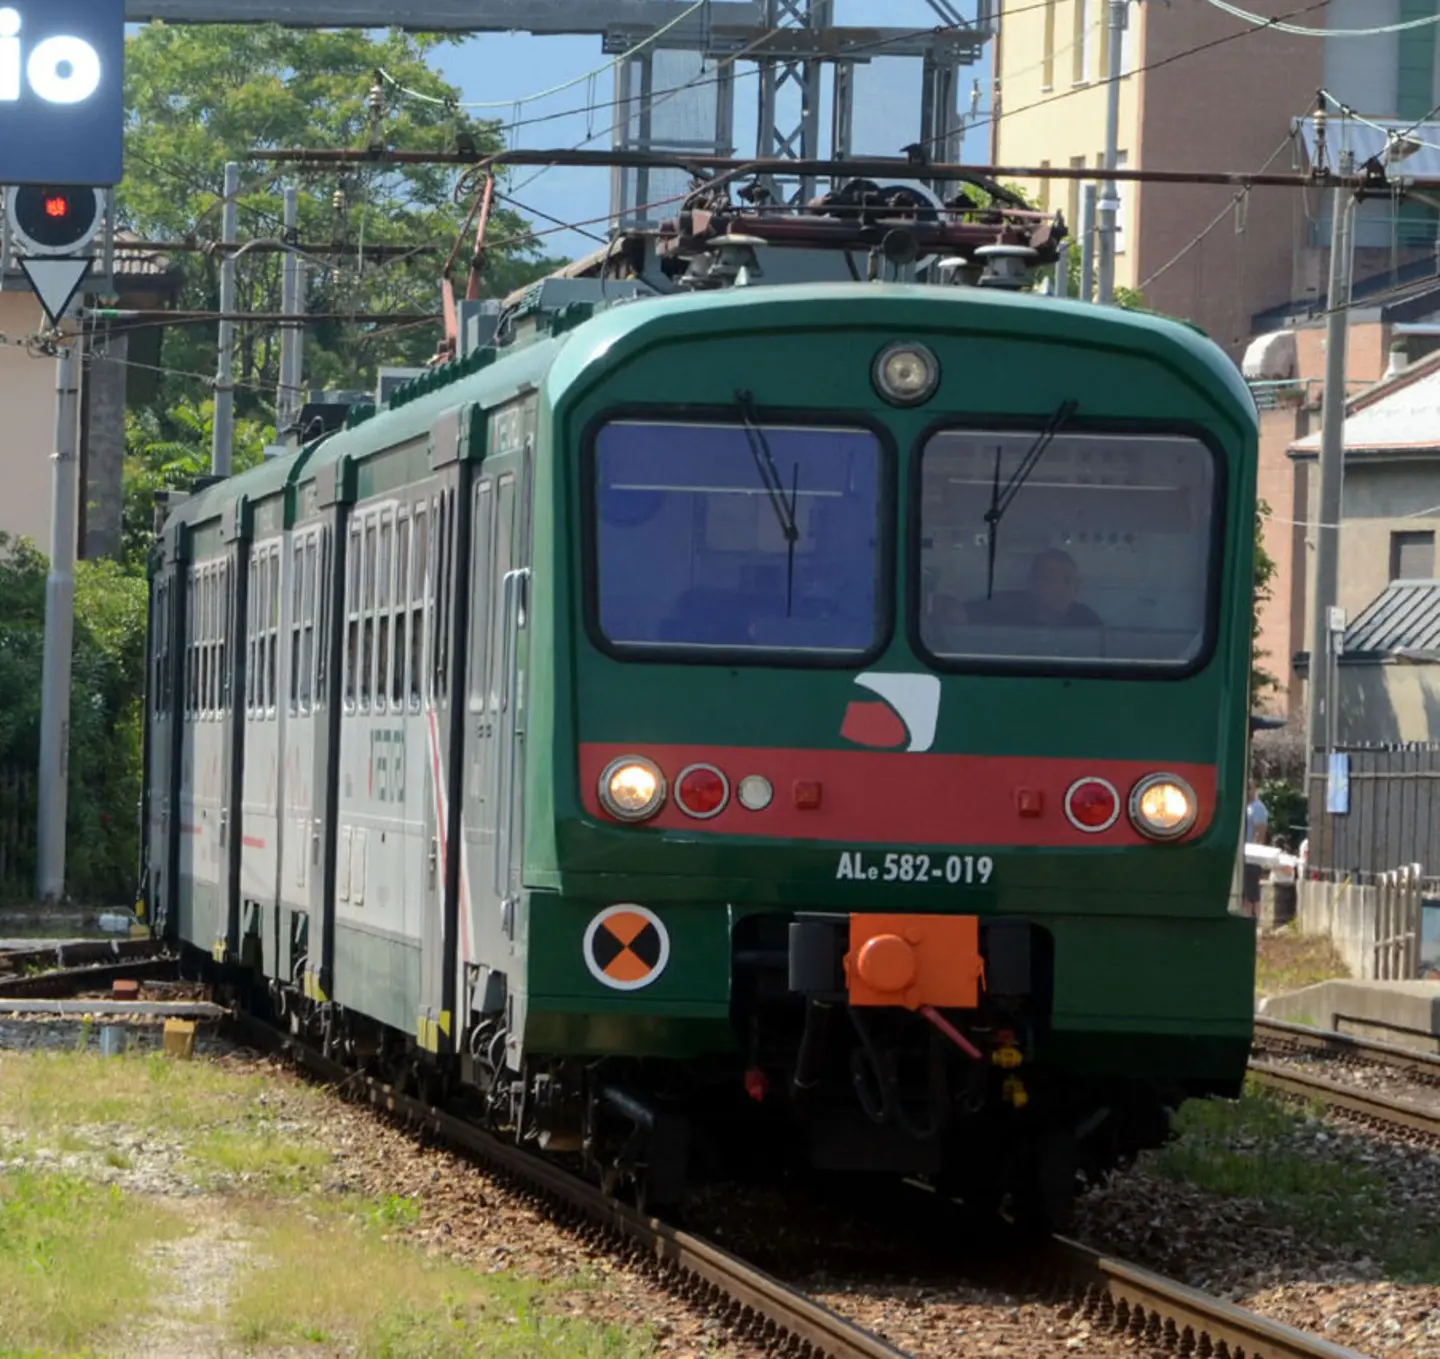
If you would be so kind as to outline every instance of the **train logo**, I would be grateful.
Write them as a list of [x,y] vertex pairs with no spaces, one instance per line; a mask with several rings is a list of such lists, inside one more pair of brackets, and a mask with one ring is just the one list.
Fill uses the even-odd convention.
[[856,678],[856,684],[874,693],[882,701],[852,700],[847,707],[841,730],[842,738],[854,744],[876,749],[894,750],[902,747],[909,752],[927,752],[933,744],[938,721],[941,687],[939,676],[924,674],[866,673]]
[[654,913],[638,905],[622,904],[607,908],[591,920],[584,937],[583,952],[588,970],[603,986],[619,991],[635,991],[650,985],[664,972],[670,956],[670,940],[665,926]]

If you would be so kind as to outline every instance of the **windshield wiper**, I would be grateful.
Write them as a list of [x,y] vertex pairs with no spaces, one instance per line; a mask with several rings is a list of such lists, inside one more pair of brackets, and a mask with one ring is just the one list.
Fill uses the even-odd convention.
[[755,465],[788,546],[787,577],[787,618],[792,614],[795,552],[800,535],[796,513],[798,501],[798,460],[793,467],[790,497],[787,502],[782,478],[759,420],[752,392],[736,391],[735,397]]
[[1055,410],[1044,428],[1002,490],[1000,484],[1002,450],[997,446],[991,505],[984,516],[988,529],[987,599],[993,598],[993,591],[997,543],[997,534],[999,523],[1059,432],[1073,417],[1080,403],[1073,399],[1066,399]]

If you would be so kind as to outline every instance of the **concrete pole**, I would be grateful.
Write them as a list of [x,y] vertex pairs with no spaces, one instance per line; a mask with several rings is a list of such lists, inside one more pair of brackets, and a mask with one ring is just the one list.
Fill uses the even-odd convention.
[[[277,398],[277,436],[292,447],[299,446],[296,427],[301,406],[300,391],[303,369],[304,330],[300,325],[285,325],[281,332],[279,387]],[[292,251],[283,256],[282,310],[285,316],[303,316],[303,261]],[[292,247],[297,243],[299,214],[298,189],[286,188],[284,196],[285,239]]]
[[[1104,169],[1113,172],[1118,162],[1119,116],[1123,39],[1128,17],[1128,0],[1109,0],[1109,33],[1107,72],[1107,112]],[[1119,205],[1117,183],[1112,179],[1101,181],[1098,203],[1098,302],[1103,305],[1113,304],[1114,298],[1118,216]]]
[[[217,373],[212,454],[212,473],[226,478],[231,474],[234,436],[234,383],[233,378],[236,326],[233,320],[221,320],[219,324]],[[222,229],[222,245],[234,247],[238,233],[239,164],[231,162],[225,166]],[[237,262],[232,251],[226,251],[221,268],[220,310],[223,316],[233,316],[237,306]]]
[[82,367],[82,337],[61,348],[57,359],[55,451],[52,456],[52,497],[43,663],[37,830],[37,894],[40,904],[55,904],[65,897],[71,680],[74,615],[74,574],[77,548],[79,375]]
[[1096,265],[1096,239],[1097,185],[1087,184],[1082,188],[1080,225],[1081,229],[1081,266],[1080,295],[1082,300],[1089,302],[1095,301]]
[[1337,603],[1338,581],[1339,529],[1343,505],[1343,431],[1345,415],[1348,324],[1353,246],[1352,238],[1354,199],[1346,189],[1335,189],[1332,198],[1332,235],[1328,305],[1326,363],[1319,462],[1320,489],[1315,530],[1315,569],[1310,632],[1309,696],[1307,716],[1308,766],[1312,779],[1326,772],[1333,696],[1332,683],[1330,610]]

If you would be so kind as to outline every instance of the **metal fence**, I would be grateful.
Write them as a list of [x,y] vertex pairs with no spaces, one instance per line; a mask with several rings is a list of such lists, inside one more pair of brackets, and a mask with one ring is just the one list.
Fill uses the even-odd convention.
[[29,899],[33,892],[35,870],[37,790],[36,776],[31,770],[0,766],[0,902]]
[[1440,874],[1440,743],[1397,746],[1346,746],[1336,752],[1346,758],[1345,794],[1337,804],[1345,810],[1326,810],[1333,783],[1327,773],[1312,778],[1309,800],[1309,866],[1322,871],[1384,873],[1397,864],[1419,864],[1423,873]]

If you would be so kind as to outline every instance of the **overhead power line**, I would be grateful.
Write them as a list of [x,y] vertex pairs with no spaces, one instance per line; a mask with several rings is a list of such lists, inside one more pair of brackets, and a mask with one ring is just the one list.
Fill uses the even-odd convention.
[[1224,0],[1209,0],[1210,4],[1221,11],[1261,28],[1267,28],[1293,35],[1324,38],[1370,37],[1399,33],[1440,23],[1440,13],[1405,21],[1362,29],[1314,28],[1286,23],[1283,19],[1269,18],[1246,11]]

